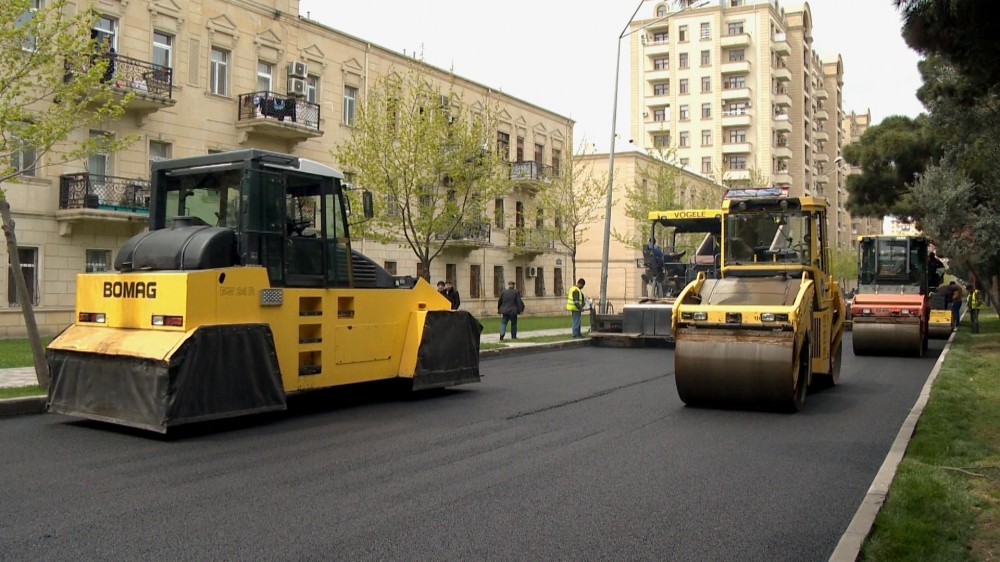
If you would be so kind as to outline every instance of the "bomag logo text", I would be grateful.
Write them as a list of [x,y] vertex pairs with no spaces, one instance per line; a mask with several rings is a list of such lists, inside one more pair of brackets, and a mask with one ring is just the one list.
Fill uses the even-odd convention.
[[156,299],[156,282],[117,282],[104,282],[103,287],[103,296],[106,298],[141,298]]

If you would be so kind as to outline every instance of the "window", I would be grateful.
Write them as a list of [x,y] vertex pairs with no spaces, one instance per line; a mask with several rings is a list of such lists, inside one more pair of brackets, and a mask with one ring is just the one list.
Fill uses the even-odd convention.
[[733,49],[728,51],[728,60],[731,62],[739,62],[745,60],[745,53],[744,49]]
[[351,86],[344,86],[343,113],[343,124],[349,126],[353,126],[355,121],[358,88]]
[[701,115],[702,119],[711,119],[711,103],[703,103],[701,109]]
[[728,90],[746,88],[746,76],[732,76],[724,80],[724,89]]
[[96,21],[91,33],[91,38],[98,42],[98,51],[109,51],[112,49],[117,49],[117,20],[105,15],[100,15]]
[[706,157],[702,157],[701,172],[705,174],[710,174],[712,171],[712,158],[707,156]]
[[504,288],[504,266],[493,266],[493,296],[498,298],[500,294]]
[[320,80],[318,76],[310,74],[306,79],[306,100],[312,103],[319,103],[319,92],[318,92]]
[[544,145],[536,143],[534,146],[534,160],[540,167],[543,162],[544,149]]
[[505,161],[509,159],[509,155],[510,135],[507,133],[498,131],[497,136],[497,147],[498,155]]
[[653,95],[658,96],[669,95],[669,82],[654,84],[653,89]]
[[38,157],[37,152],[33,147],[28,146],[22,141],[16,137],[12,138],[12,151],[10,155],[10,164],[12,168],[22,176],[28,177],[32,177],[36,176],[35,164]]
[[653,44],[660,44],[665,43],[669,41],[669,32],[655,32],[652,38]]
[[680,79],[679,84],[679,92],[682,96],[689,93],[689,79]]
[[660,58],[654,59],[654,70],[669,70],[669,58],[663,57],[665,58]]
[[732,36],[733,35],[738,35],[744,33],[744,26],[743,22],[730,22],[728,25],[728,35]]
[[85,272],[90,273],[110,271],[111,267],[111,250],[87,249],[85,253]]
[[711,146],[712,142],[712,135],[711,130],[702,130],[701,137],[701,142],[702,146]]
[[[29,9],[18,18],[16,22],[28,21],[35,16],[33,15],[40,10],[42,6],[42,0],[31,0]],[[37,40],[35,36],[29,33],[24,38],[21,46],[22,50],[29,51],[34,51],[37,47]]]
[[680,158],[679,161],[681,167],[687,167],[689,163],[689,158],[684,157],[686,158]]
[[454,285],[456,285],[457,275],[457,264],[451,263],[446,263],[445,281],[450,282]]
[[229,92],[228,87],[228,72],[229,52],[215,47],[211,48],[210,93],[222,96],[228,96]]
[[700,23],[700,36],[701,40],[711,40],[711,34],[710,23],[706,22]]
[[730,129],[728,133],[728,143],[746,143],[746,129]]
[[[100,147],[104,145],[108,134],[100,131],[90,131],[89,138],[99,146],[98,152],[88,156],[86,171],[92,176],[103,176],[111,175],[110,155]],[[93,177],[90,182],[93,183]]]
[[689,109],[689,105],[679,105],[679,120],[685,121],[690,119]]
[[262,92],[270,92],[272,89],[273,64],[259,60],[257,67],[257,91]]
[[502,198],[495,199],[494,214],[494,221],[495,227],[499,229],[503,229],[505,220],[504,211],[504,199]]
[[564,292],[563,273],[562,268],[557,267],[553,269],[554,293],[555,296],[563,296]]
[[[38,305],[38,281],[37,276],[38,252],[38,248],[28,248],[18,247],[17,251],[18,258],[20,262],[22,275],[26,284],[30,303]],[[9,306],[18,306],[20,303],[17,297],[17,293],[13,269],[9,263],[8,270],[8,302]]]
[[658,134],[653,136],[653,143],[654,147],[663,148],[668,147],[670,143],[670,138],[669,134]]
[[516,146],[515,150],[516,154],[516,161],[520,162],[524,160],[524,144],[525,140],[523,136],[518,136],[516,140]]
[[709,66],[711,63],[711,52],[708,50],[701,50],[701,66]]
[[544,212],[544,208],[538,208],[536,216],[536,227],[540,230],[545,227]]
[[683,69],[689,67],[688,60],[688,53],[680,53],[679,56],[679,67]]
[[423,262],[418,261],[416,264],[416,277],[423,278],[429,280],[429,273],[425,268]]
[[552,152],[551,163],[553,176],[557,178],[560,176],[561,166],[561,150],[557,149],[553,149]]
[[657,7],[656,12],[656,16],[658,17],[662,17],[666,15],[667,11],[667,10],[666,6],[662,5],[661,5]]
[[701,93],[707,93],[711,92],[711,76],[705,76],[701,78]]
[[678,36],[679,42],[687,42],[687,33],[688,29],[686,25],[678,26]]
[[481,266],[477,264],[470,264],[470,279],[469,294],[471,298],[481,298],[481,286],[482,282],[481,275]]
[[545,296],[545,292],[544,273],[542,267],[537,267],[534,288],[534,293],[536,297],[541,297]]
[[727,169],[732,170],[745,170],[747,167],[747,160],[745,156],[731,156],[727,158]]
[[150,162],[162,161],[171,158],[172,151],[172,147],[171,143],[159,141],[149,141],[149,158]]
[[397,275],[397,261],[384,261],[384,268],[389,274],[394,276]]
[[690,145],[689,140],[689,132],[685,131],[681,131],[679,134],[679,147],[687,147]]
[[172,56],[173,36],[160,32],[154,31],[153,35],[152,62],[162,67],[172,67]]
[[654,110],[653,118],[654,122],[661,122],[666,121],[666,109],[661,107]]

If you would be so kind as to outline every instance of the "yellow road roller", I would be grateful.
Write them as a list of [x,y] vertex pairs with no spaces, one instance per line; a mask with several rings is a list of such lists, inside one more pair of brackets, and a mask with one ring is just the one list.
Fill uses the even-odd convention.
[[839,384],[841,351],[845,317],[845,300],[831,272],[832,257],[827,245],[827,200],[813,197],[789,197],[786,190],[779,188],[729,190],[722,206],[722,248],[720,276],[717,280],[700,276],[684,288],[675,304],[672,319],[675,337],[675,383],[682,402],[694,406],[728,406],[799,411],[803,405],[809,385],[833,386]]
[[[113,272],[81,274],[77,277],[76,319],[46,348],[51,377],[47,406],[49,411],[166,433],[172,426],[284,409],[289,394],[356,383],[398,379],[415,391],[479,381],[479,322],[466,311],[450,311],[450,303],[423,279],[395,276],[352,248],[348,230],[349,205],[339,170],[293,156],[252,149],[152,163],[149,230],[128,240],[118,252]],[[363,197],[365,216],[371,216],[371,197]]]
[[856,355],[895,354],[922,357],[927,348],[930,305],[928,282],[929,276],[928,239],[922,236],[874,235],[858,237],[858,290],[851,305],[853,350]]

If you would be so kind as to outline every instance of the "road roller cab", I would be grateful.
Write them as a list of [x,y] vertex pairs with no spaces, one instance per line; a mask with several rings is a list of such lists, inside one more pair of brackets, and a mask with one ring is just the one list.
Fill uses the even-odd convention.
[[929,241],[924,236],[875,235],[858,237],[858,290],[851,307],[854,353],[858,355],[875,354],[922,356],[926,350],[929,333],[930,299],[929,281],[930,276]]
[[755,407],[776,407],[796,411],[802,407],[809,384],[832,386],[838,384],[845,311],[844,298],[831,272],[832,257],[827,245],[826,199],[810,197],[789,197],[783,188],[730,190],[723,203],[721,271],[718,280],[700,276],[681,291],[673,313],[675,341],[675,380],[681,400],[690,405],[733,405]]

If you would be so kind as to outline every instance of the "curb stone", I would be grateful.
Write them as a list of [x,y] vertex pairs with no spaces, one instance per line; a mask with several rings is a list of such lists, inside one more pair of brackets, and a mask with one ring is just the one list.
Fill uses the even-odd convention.
[[8,399],[0,399],[0,417],[41,414],[45,412],[45,408],[47,396],[32,396]]

